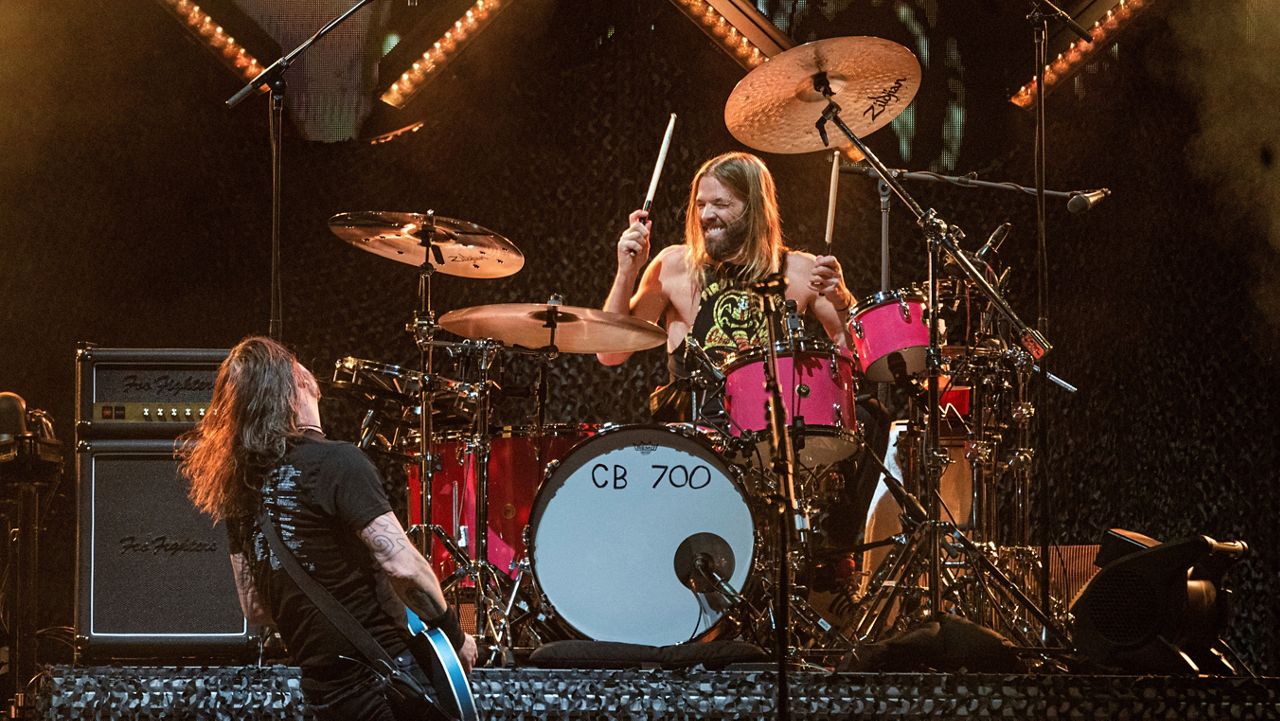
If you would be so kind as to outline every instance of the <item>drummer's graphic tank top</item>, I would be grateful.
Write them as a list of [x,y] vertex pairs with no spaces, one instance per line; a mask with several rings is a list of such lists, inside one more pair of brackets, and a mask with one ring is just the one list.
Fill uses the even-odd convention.
[[[720,364],[729,356],[744,350],[766,346],[768,331],[759,295],[750,289],[750,284],[742,280],[734,266],[722,267],[704,270],[699,308],[688,336],[696,339],[713,362]],[[655,390],[650,400],[650,409],[656,422],[690,421],[691,410],[687,379],[690,373],[686,340],[682,342],[668,357],[670,383]],[[722,400],[715,396],[702,407],[702,417],[714,418],[723,414]],[[788,255],[783,254],[781,272],[786,272]]]
[[767,341],[767,331],[759,296],[748,288],[735,274],[707,271],[704,275],[699,310],[690,333],[707,352],[710,357],[718,362],[726,356],[752,347],[764,345]]
[[[732,354],[755,347],[762,347],[767,343],[768,333],[759,295],[752,291],[749,284],[741,279],[735,266],[704,269],[699,308],[689,335],[696,339],[714,362],[719,363]],[[687,376],[684,362],[685,346],[684,341],[669,357],[672,380]],[[786,271],[788,255],[784,254],[781,265],[781,273]]]

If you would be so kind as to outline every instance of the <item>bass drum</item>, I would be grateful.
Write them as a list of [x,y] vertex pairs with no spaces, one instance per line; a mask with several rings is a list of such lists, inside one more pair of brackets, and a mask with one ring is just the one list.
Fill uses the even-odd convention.
[[700,435],[683,426],[621,426],[606,429],[578,445],[551,469],[532,506],[529,534],[532,571],[546,600],[564,622],[588,639],[660,646],[675,644],[710,635],[729,607],[724,597],[708,587],[707,579],[696,571],[695,559],[706,560],[739,593],[749,582],[755,556],[756,528],[746,494],[735,472]]

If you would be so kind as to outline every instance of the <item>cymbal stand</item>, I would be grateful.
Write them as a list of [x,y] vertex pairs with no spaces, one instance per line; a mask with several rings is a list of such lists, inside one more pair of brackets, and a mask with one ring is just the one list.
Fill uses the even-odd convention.
[[[812,78],[813,89],[827,98],[828,103],[815,125],[825,145],[827,140],[826,125],[829,121],[852,142],[913,215],[924,232],[928,245],[928,284],[929,348],[927,354],[927,418],[924,427],[921,491],[924,495],[926,520],[915,525],[908,542],[889,569],[895,586],[919,576],[911,576],[915,555],[922,550],[928,589],[928,610],[934,615],[942,613],[943,586],[954,587],[954,573],[944,571],[941,560],[944,530],[951,543],[950,549],[962,553],[979,572],[996,581],[1010,596],[1043,624],[1046,634],[1065,642],[1066,636],[1049,617],[987,558],[984,552],[954,526],[939,521],[939,483],[945,459],[939,437],[941,422],[940,406],[941,338],[937,275],[944,257],[948,256],[1009,322],[1022,345],[1036,358],[1044,356],[1052,348],[1043,336],[1020,319],[1005,299],[959,248],[959,242],[964,236],[958,227],[949,225],[935,210],[923,208],[879,159],[845,124],[826,73],[818,72]],[[893,604],[885,604],[877,614],[873,602],[867,612],[882,620]],[[883,585],[873,593],[878,598],[887,587]],[[896,595],[896,588],[887,592],[890,597]]]
[[[418,243],[428,249],[419,268],[418,303],[412,322],[406,325],[406,332],[412,334],[419,351],[419,438],[418,461],[420,493],[420,523],[410,528],[411,535],[417,538],[420,552],[428,559],[432,558],[434,537],[438,535],[447,540],[445,530],[433,525],[433,483],[437,462],[434,452],[433,409],[434,394],[433,369],[435,333],[439,328],[431,301],[431,281],[435,271],[434,262],[444,264],[442,251],[432,241],[435,231],[433,210],[427,210],[427,222],[420,230]],[[453,555],[457,549],[449,543],[450,551]]]
[[444,264],[443,252],[431,241],[435,233],[434,210],[427,210],[426,220],[419,230],[419,244],[427,248],[423,261],[419,267],[418,306],[410,323],[406,324],[405,330],[412,335],[419,350],[419,386],[418,390],[419,438],[418,443],[419,523],[410,526],[408,533],[417,543],[420,552],[428,559],[433,558],[434,544],[438,539],[458,569],[469,567],[469,559],[466,553],[444,527],[433,522],[434,478],[441,461],[434,452],[435,442],[433,423],[434,398],[437,388],[434,370],[435,335],[439,327],[432,304],[432,279],[435,272],[435,263]]

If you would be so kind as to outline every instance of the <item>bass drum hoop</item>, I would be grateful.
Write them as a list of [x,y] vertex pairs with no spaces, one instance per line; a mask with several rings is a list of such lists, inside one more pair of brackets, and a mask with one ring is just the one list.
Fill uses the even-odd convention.
[[[636,431],[654,431],[688,441],[706,454],[704,459],[727,477],[748,512],[753,537],[749,558],[735,560],[735,569],[746,569],[746,580],[737,591],[744,597],[758,580],[756,567],[761,543],[761,521],[743,480],[744,470],[726,462],[723,455],[714,448],[701,430],[688,423],[668,424],[603,424],[594,435],[579,442],[560,460],[549,463],[532,505],[525,533],[527,556],[536,592],[544,609],[550,609],[551,619],[581,639],[598,640],[578,628],[571,619],[561,613],[544,589],[539,576],[537,557],[537,532],[548,504],[563,482],[552,483],[568,477],[588,462],[603,455],[603,451],[592,454],[586,454],[586,448],[599,444],[606,450],[625,447],[624,437]],[[713,640],[722,636],[739,608],[729,609],[705,629],[680,643]]]

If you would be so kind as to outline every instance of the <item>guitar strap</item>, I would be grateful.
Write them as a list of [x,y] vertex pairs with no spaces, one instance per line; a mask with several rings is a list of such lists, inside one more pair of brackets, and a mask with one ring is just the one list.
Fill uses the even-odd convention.
[[401,672],[394,660],[365,627],[335,598],[304,569],[293,554],[280,539],[270,518],[263,507],[259,512],[258,521],[272,551],[280,561],[282,566],[300,589],[325,616],[336,629],[366,658],[376,673],[382,667],[381,675],[387,680],[394,680],[424,699],[434,699],[434,695],[428,692],[415,677]]

